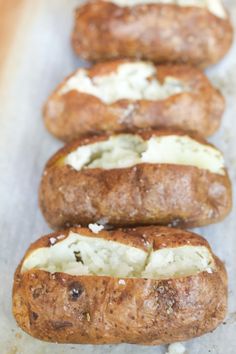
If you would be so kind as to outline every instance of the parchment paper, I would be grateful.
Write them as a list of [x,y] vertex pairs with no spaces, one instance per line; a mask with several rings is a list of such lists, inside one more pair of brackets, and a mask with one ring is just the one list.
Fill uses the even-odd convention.
[[[135,354],[166,353],[166,347],[142,347],[134,345],[101,346],[79,345],[60,345],[43,343],[23,333],[16,325],[11,313],[11,294],[13,274],[16,266],[31,242],[41,235],[50,231],[43,219],[37,204],[37,191],[43,167],[49,156],[60,147],[61,143],[48,134],[43,125],[41,117],[41,108],[48,95],[61,80],[79,65],[84,65],[74,54],[70,46],[70,35],[73,17],[73,8],[80,2],[75,0],[25,0],[22,6],[21,16],[18,20],[17,31],[7,60],[1,70],[0,93],[0,282],[0,354],[51,354],[74,353],[89,354],[93,353],[102,354],[110,353]],[[186,343],[188,354],[204,354],[209,353],[236,354],[236,218],[234,209],[229,217],[223,223],[196,230],[207,238],[216,253],[225,261],[229,274],[229,313],[225,323],[212,333]],[[211,79],[223,92],[227,100],[227,108],[221,129],[211,140],[224,152],[232,180],[236,183],[236,124],[235,120],[236,98],[236,43],[232,49],[220,64],[207,71]],[[236,4],[234,0],[227,0],[226,4],[230,12],[236,29]]]

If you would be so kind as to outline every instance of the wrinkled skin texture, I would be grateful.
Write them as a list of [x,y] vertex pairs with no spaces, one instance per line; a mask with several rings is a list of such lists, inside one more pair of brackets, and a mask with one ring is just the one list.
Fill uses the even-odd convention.
[[[86,169],[78,171],[67,165],[58,162],[79,146],[108,138],[103,136],[77,141],[62,149],[49,160],[42,177],[39,195],[40,204],[43,215],[51,227],[55,229],[81,224],[86,225],[105,218],[109,224],[118,226],[159,224],[186,227],[196,227],[218,222],[224,218],[231,210],[231,200],[232,196],[231,185],[228,175],[219,175],[195,167],[170,164],[139,164],[129,168],[105,170],[100,168],[92,169]],[[161,136],[169,133],[163,131],[151,131],[139,133],[145,140],[154,135]],[[185,135],[173,130],[173,134]]]
[[[221,119],[225,106],[224,98],[218,90],[213,87],[205,75],[197,69],[189,66],[158,66],[156,73],[157,80],[163,83],[167,76],[172,76],[182,81],[184,85],[190,88],[190,91],[173,95],[163,100],[157,100],[153,101],[147,100],[129,100],[125,99],[119,100],[111,104],[106,104],[96,97],[91,95],[72,90],[62,96],[59,92],[68,78],[60,85],[49,98],[44,108],[44,119],[47,129],[58,138],[65,141],[69,141],[79,137],[87,135],[126,131],[133,132],[139,129],[166,127],[175,127],[183,130],[196,131],[203,136],[207,137],[213,134],[219,127]],[[118,61],[101,63],[94,66],[88,71],[91,78],[101,75],[107,75],[116,70],[120,64],[130,62],[126,60],[120,60]]]
[[[213,255],[216,267],[213,273],[202,272],[192,276],[159,280],[134,278],[124,279],[125,284],[119,283],[119,278],[104,276],[74,276],[63,273],[57,273],[51,274],[41,270],[31,270],[22,274],[20,270],[22,263],[18,266],[15,274],[13,294],[13,313],[19,326],[25,331],[31,335],[42,340],[63,343],[86,343],[95,344],[118,343],[123,342],[150,345],[155,345],[187,340],[213,330],[222,322],[226,314],[227,306],[227,275],[223,264],[217,257]],[[210,251],[208,243],[202,238],[189,232],[167,228],[148,227],[129,230],[102,231],[99,235],[92,235],[91,231],[77,228],[72,231],[94,237],[107,238],[130,244],[137,247],[144,248],[151,243],[155,245],[155,249],[162,247],[177,247],[186,244],[207,246]],[[50,247],[50,237],[62,236],[62,231],[41,238],[35,242],[26,253],[26,257],[37,247]],[[69,234],[68,230],[64,232],[65,238]],[[142,239],[143,246],[139,244]]]
[[188,63],[195,66],[206,67],[219,61],[226,53],[229,49],[232,43],[233,31],[229,18],[223,19],[215,16],[206,9],[195,7],[183,7],[175,5],[155,4],[143,5],[139,5],[131,7],[120,7],[112,3],[100,0],[96,0],[87,3],[78,8],[76,13],[74,31],[72,37],[73,46],[77,54],[86,59],[94,61],[100,61],[108,59],[125,57],[134,58],[143,58],[159,63],[169,62],[174,63]]

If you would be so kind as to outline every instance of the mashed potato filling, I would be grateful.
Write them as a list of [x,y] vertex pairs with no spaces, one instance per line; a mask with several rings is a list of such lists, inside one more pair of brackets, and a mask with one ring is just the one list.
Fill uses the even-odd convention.
[[172,164],[194,166],[217,174],[224,175],[224,161],[222,153],[211,146],[202,144],[195,140],[187,136],[168,135],[164,136],[154,136],[145,141],[139,135],[125,134],[112,136],[107,140],[79,147],[74,151],[68,154],[63,163],[67,164],[77,170],[97,168],[107,169],[122,168],[130,167],[141,163],[164,164]]
[[141,249],[117,242],[94,237],[93,238],[71,232],[67,238],[48,247],[39,248],[33,251],[24,261],[21,271],[25,272],[32,269],[40,269],[52,273],[61,272],[73,275],[91,275],[133,278],[132,277],[156,279],[161,279],[171,277],[177,277],[193,275],[205,271],[212,273],[214,269],[215,264],[210,252],[205,246],[190,246],[190,245],[173,248],[165,248],[153,251],[151,244],[148,252]]
[[160,83],[156,78],[156,69],[153,64],[145,62],[131,62],[129,63],[124,63],[119,65],[115,71],[107,75],[96,76],[92,78],[88,76],[88,71],[84,69],[77,70],[76,74],[70,78],[69,78],[60,91],[60,94],[65,94],[70,91],[74,90],[95,96],[105,103],[110,104],[122,99],[137,100],[145,99],[148,100],[162,100],[176,94],[189,91],[189,88],[181,81],[173,77],[166,77],[164,83]]
[[218,17],[222,18],[226,18],[226,13],[223,5],[222,0],[105,0],[113,3],[121,7],[129,6],[129,7],[137,5],[154,4],[172,4],[185,7],[186,6],[194,6],[203,8],[207,8],[211,13]]

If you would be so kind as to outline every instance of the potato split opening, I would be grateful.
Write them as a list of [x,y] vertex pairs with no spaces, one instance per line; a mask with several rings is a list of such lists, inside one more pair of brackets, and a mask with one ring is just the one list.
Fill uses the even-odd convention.
[[87,237],[71,231],[67,238],[49,247],[38,248],[31,253],[24,261],[21,269],[22,273],[32,269],[40,269],[52,273],[61,272],[73,275],[85,275],[110,276],[120,278],[137,278],[160,279],[187,276],[193,275],[205,271],[211,273],[214,271],[215,264],[210,252],[205,246],[193,246],[187,245],[174,248],[164,248],[154,251],[151,245],[147,251],[117,242],[94,237]]
[[74,76],[73,76],[66,81],[59,93],[63,95],[68,92],[74,90],[92,95],[98,98],[105,103],[110,104],[122,99],[137,100],[145,99],[146,100],[162,100],[179,93],[186,92],[190,90],[184,83],[177,79],[169,76],[165,78],[164,83],[160,83],[156,78],[156,67],[150,63],[142,62],[133,62],[125,63],[119,65],[116,70],[107,75],[96,76],[92,78],[88,76],[88,71],[84,69],[79,69]]
[[202,8],[207,8],[209,12],[210,12],[216,16],[222,18],[226,18],[226,13],[223,5],[222,0],[168,0],[104,0],[110,2],[111,2],[121,7],[131,7],[136,5],[159,4],[171,4],[180,6],[185,7],[190,6],[194,7],[194,6]]
[[173,164],[190,166],[194,166],[217,174],[224,175],[224,161],[222,153],[211,146],[202,144],[187,136],[168,135],[166,136],[154,136],[146,141],[137,135],[127,134],[119,134],[121,135],[112,136],[107,140],[78,147],[76,150],[68,154],[64,160],[64,164],[68,164],[76,170],[98,168],[106,169],[127,168],[141,163],[164,164]]

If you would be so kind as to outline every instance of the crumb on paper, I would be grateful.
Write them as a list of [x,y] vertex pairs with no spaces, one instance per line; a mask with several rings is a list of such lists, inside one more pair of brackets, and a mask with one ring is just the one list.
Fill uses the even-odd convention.
[[168,346],[168,352],[167,350],[166,354],[186,354],[186,350],[185,346],[181,343],[173,343]]
[[88,226],[91,231],[96,234],[100,232],[100,231],[104,229],[104,226],[102,225],[96,224],[96,223],[94,224],[89,224]]
[[119,283],[117,284],[124,285],[126,284],[124,279],[121,279],[117,282]]
[[12,346],[14,347],[11,347],[9,351],[8,350],[7,354],[17,354],[18,353],[18,349],[17,346]]
[[22,334],[20,332],[16,332],[15,335],[15,336],[17,339],[21,339],[22,338]]

